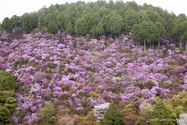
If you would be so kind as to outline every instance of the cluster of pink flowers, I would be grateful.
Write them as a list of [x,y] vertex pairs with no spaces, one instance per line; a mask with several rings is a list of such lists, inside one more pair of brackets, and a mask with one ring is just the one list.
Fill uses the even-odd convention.
[[[105,37],[99,41],[95,39],[90,42],[81,38],[73,37],[64,33],[60,34],[63,36],[62,42],[56,35],[54,42],[48,39],[47,38],[48,34],[44,35],[39,32],[36,37],[31,34],[24,34],[23,39],[13,40],[11,44],[5,41],[0,41],[0,70],[12,72],[17,79],[19,79],[18,85],[24,93],[18,91],[16,100],[17,102],[16,112],[18,113],[22,111],[26,114],[24,119],[31,125],[33,121],[38,119],[39,112],[45,101],[52,101],[57,100],[62,95],[70,93],[72,95],[64,102],[68,105],[75,105],[77,110],[85,110],[81,104],[81,100],[89,100],[89,105],[91,106],[104,103],[107,101],[101,98],[102,93],[98,90],[104,90],[108,97],[114,100],[115,98],[110,92],[125,90],[125,93],[117,94],[121,97],[120,99],[124,101],[130,101],[137,100],[140,96],[146,100],[154,100],[159,91],[166,98],[171,96],[171,88],[162,88],[162,84],[172,84],[172,80],[179,76],[183,76],[184,84],[178,86],[178,89],[183,90],[187,90],[187,74],[186,76],[187,69],[187,65],[175,66],[173,69],[174,73],[166,74],[163,70],[169,70],[168,66],[177,61],[178,62],[187,61],[187,57],[183,54],[180,54],[171,48],[175,46],[164,39],[160,40],[166,45],[162,45],[159,49],[151,50],[144,52],[133,44],[133,41],[129,40],[123,33],[120,40],[115,41],[110,37],[106,44],[103,42]],[[96,91],[100,98],[97,100],[93,100],[87,97],[91,91]],[[144,88],[146,83],[149,80],[153,81],[154,85],[150,88]],[[19,120],[19,116],[14,115],[12,119],[16,124]],[[145,105],[150,106],[146,103],[142,103],[140,107],[142,110]],[[67,90],[63,90],[63,86],[68,86],[72,87]],[[78,96],[80,92],[84,93],[85,97]],[[90,83],[96,85],[91,87]],[[116,88],[111,87],[116,84]],[[53,95],[48,96],[49,92]],[[38,36],[42,37],[39,40]],[[28,112],[32,112],[29,115]]]

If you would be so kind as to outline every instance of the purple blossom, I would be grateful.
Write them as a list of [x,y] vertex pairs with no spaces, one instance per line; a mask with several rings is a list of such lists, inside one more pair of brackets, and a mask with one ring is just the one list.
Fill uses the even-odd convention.
[[23,109],[29,109],[29,108],[28,104],[24,103],[22,106]]
[[41,86],[37,83],[34,85],[38,92],[39,91],[41,90]]
[[97,101],[97,104],[104,104],[105,102],[106,101],[101,98],[100,97]]
[[30,115],[27,115],[24,119],[28,121],[26,122],[30,125],[31,125],[33,121],[38,119],[38,115],[36,113],[32,113],[30,117]]
[[92,87],[88,86],[84,86],[83,89],[86,93],[88,93],[92,91]]
[[57,86],[56,85],[53,89],[53,91],[60,91],[58,92],[62,91],[62,88]]
[[184,80],[184,84],[187,84],[187,75],[185,75]]
[[76,110],[80,111],[78,110],[83,110],[85,109],[81,106],[77,108]]
[[151,92],[153,97],[155,97],[157,93],[157,91],[156,90],[161,88],[154,86],[153,86],[151,90],[149,91]]
[[75,98],[76,96],[76,94],[74,92],[71,97]]
[[129,94],[123,95],[125,94],[121,94],[121,99],[125,102],[126,101],[130,101],[132,99],[129,98]]
[[164,65],[160,63],[156,65],[160,68],[164,68]]
[[12,117],[11,119],[14,123],[18,124],[18,117]]
[[42,54],[42,59],[45,60],[49,55],[50,54]]
[[168,89],[165,89],[161,88],[161,94],[166,95],[164,96],[169,96],[167,95],[171,93],[172,92]]
[[53,94],[54,97],[57,97],[63,94],[63,92],[61,91],[55,91]]
[[145,98],[150,98],[151,96],[151,92],[147,89],[143,89],[141,92],[142,96]]
[[61,104],[58,108],[59,110],[63,108]]
[[35,106],[34,105],[31,109],[33,112],[37,110],[37,107]]
[[39,109],[42,108],[42,103],[39,103],[38,106]]

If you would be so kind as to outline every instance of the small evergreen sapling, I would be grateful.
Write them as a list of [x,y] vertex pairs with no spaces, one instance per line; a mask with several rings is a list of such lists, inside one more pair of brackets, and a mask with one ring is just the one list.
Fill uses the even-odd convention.
[[1,73],[0,84],[0,90],[8,90],[15,89],[15,83],[13,75],[9,72],[4,72],[3,75]]
[[104,115],[103,121],[104,125],[121,125],[123,120],[122,115],[122,113],[118,110],[116,105],[113,103],[109,106],[109,109],[107,109]]
[[41,121],[42,121],[45,123],[51,122],[49,121],[52,120],[53,116],[54,116],[56,111],[53,103],[51,103],[46,105],[40,110],[40,112],[39,117]]
[[172,111],[169,107],[165,105],[163,101],[159,100],[153,109],[150,113],[151,115],[151,119],[155,119],[151,121],[151,124],[154,125],[164,125],[169,124],[174,125],[174,121],[165,121],[162,119],[174,119],[174,116],[176,119],[176,114],[173,112]]
[[9,125],[11,125],[12,121],[11,120],[11,114],[9,110],[5,107],[3,106],[2,108],[0,105],[0,125],[6,125],[4,124]]

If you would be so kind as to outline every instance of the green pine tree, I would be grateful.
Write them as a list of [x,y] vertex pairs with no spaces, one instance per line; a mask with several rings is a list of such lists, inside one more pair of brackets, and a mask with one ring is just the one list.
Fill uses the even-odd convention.
[[[150,44],[150,49],[151,49],[151,45],[153,43],[154,46],[154,42],[157,42],[159,40],[159,31],[158,28],[154,25],[154,23],[151,22],[149,22],[149,24],[150,26],[149,26],[149,34],[148,35],[147,41]],[[155,47],[153,46],[153,47]],[[154,49],[154,48],[153,49]]]
[[[153,125],[175,125],[173,121],[168,121],[169,120],[167,119],[173,119],[172,114],[173,116],[173,114],[170,108],[165,105],[163,101],[159,100],[156,104],[153,109],[154,110],[150,112],[151,116],[151,119],[154,119],[150,121],[152,122],[150,123]],[[165,122],[163,119],[167,120],[167,122],[166,120]]]
[[58,24],[58,28],[60,29],[64,29],[64,24],[65,20],[64,22],[65,16],[63,12],[59,12],[61,13],[57,16]]
[[85,18],[83,17],[81,18],[79,18],[75,23],[75,28],[74,26],[75,29],[75,33],[78,35],[76,36],[85,35],[87,33],[86,22]]
[[52,21],[47,25],[47,30],[49,33],[56,34],[58,31],[58,26],[54,23],[56,22]]
[[5,29],[6,32],[10,32],[12,30],[11,26],[12,24],[11,20],[7,17],[5,17],[1,25],[4,31]]
[[[101,27],[97,26],[95,30],[96,36],[99,36],[104,35],[104,29]],[[100,36],[100,38],[101,38],[101,37]]]
[[160,22],[163,26],[165,30],[166,24],[166,23],[165,19],[159,16],[158,18],[157,16],[156,22]]
[[137,45],[138,48],[140,45],[141,38],[139,32],[139,24],[134,24],[132,28],[131,29],[131,39],[132,37],[133,41],[136,41]]
[[72,24],[69,22],[66,29],[68,33],[72,34],[73,33]]
[[176,25],[172,32],[172,36],[175,40],[179,41],[180,46],[179,46],[181,50],[182,46],[182,40],[183,28],[181,23],[180,23]]
[[139,14],[132,9],[130,8],[126,11],[124,19],[125,25],[125,30],[126,32],[130,32],[131,29],[134,24],[137,24],[141,22]]
[[155,25],[158,30],[159,36],[158,42],[158,46],[160,46],[160,38],[164,36],[165,32],[164,31],[164,26],[159,22],[158,21]]
[[183,32],[182,39],[183,40],[181,41],[186,42],[186,51],[187,49],[187,30],[184,34]]
[[49,13],[46,17],[45,20],[45,26],[49,26],[47,25],[52,21],[54,21],[56,25],[58,21],[58,20],[56,15],[54,14]]
[[104,115],[103,122],[104,125],[121,125],[123,120],[122,113],[118,110],[116,105],[113,103],[108,107],[110,108],[106,110]]
[[149,35],[149,25],[147,21],[143,21],[140,25],[138,33],[140,36],[140,37],[144,42],[144,50],[146,50],[146,40]]
[[173,19],[171,18],[169,18],[166,24],[166,28],[167,32],[173,32],[171,31],[175,28],[175,24]]

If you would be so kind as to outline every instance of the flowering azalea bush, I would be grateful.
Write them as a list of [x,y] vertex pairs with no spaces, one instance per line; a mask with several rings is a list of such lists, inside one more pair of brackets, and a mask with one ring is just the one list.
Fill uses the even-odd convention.
[[[123,106],[125,110],[121,110],[123,113],[124,123],[131,119],[133,125],[137,119],[140,123],[142,122],[137,114],[142,113],[141,117],[149,115],[145,111],[146,107],[152,109],[157,102],[156,97],[159,96],[163,101],[169,105],[167,98],[172,98],[174,93],[177,94],[183,90],[187,91],[186,82],[187,84],[187,66],[185,63],[187,60],[187,56],[176,51],[173,43],[168,42],[168,40],[162,39],[163,45],[154,50],[150,49],[146,51],[141,50],[141,48],[137,48],[129,37],[123,34],[115,42],[110,36],[107,40],[105,45],[105,39],[98,40],[94,39],[90,40],[89,35],[81,38],[71,36],[66,32],[54,34],[54,41],[50,40],[50,34],[43,34],[39,32],[37,35],[29,34],[24,34],[23,38],[14,40],[10,43],[5,40],[0,41],[0,70],[2,71],[6,71],[5,76],[0,72],[0,90],[5,90],[8,88],[16,89],[15,98],[17,105],[12,111],[14,111],[12,119],[14,124],[22,124],[20,123],[33,124],[43,122],[44,125],[46,121],[53,123],[61,118],[59,113],[62,109],[64,115],[70,116],[73,118],[75,114],[86,117],[93,107],[94,105],[103,104],[107,102],[113,102],[118,106],[123,103],[121,102],[132,103],[127,106]],[[46,107],[53,111],[53,113],[43,114],[42,111],[46,111]],[[0,95],[2,97],[0,101],[5,103],[6,95]],[[186,101],[184,97],[182,97],[184,103],[181,103],[184,109]],[[45,106],[50,104],[53,105],[53,109]],[[15,80],[14,84],[18,87],[13,87],[12,80]],[[133,114],[129,114],[129,110],[133,110]],[[7,107],[12,104],[7,102]],[[14,76],[9,75],[10,71]],[[87,122],[81,118],[86,124]],[[8,77],[8,80],[4,77]],[[134,102],[140,102],[135,104]]]

